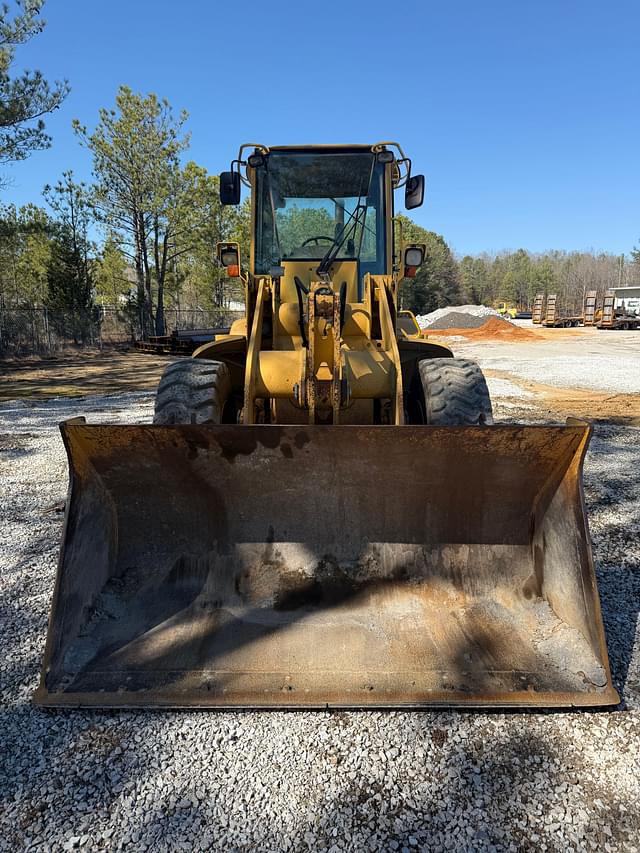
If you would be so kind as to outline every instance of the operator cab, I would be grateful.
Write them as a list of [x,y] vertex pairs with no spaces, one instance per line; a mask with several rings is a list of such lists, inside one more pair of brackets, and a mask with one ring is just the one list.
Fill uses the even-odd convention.
[[268,274],[272,266],[296,267],[296,273],[307,287],[311,279],[332,274],[335,263],[350,262],[358,292],[355,301],[360,301],[365,273],[384,274],[387,268],[387,251],[384,184],[385,166],[370,152],[317,152],[273,151],[255,171],[255,249],[254,268],[256,274]]
[[390,275],[393,270],[393,188],[406,185],[405,203],[410,207],[421,205],[424,189],[424,176],[410,177],[410,162],[396,143],[381,143],[373,146],[337,146],[269,148],[257,145],[246,161],[242,160],[243,146],[232,170],[221,175],[221,200],[223,204],[239,203],[241,180],[251,187],[254,235],[251,271],[254,275],[272,275],[274,269],[280,269],[282,301],[296,301],[296,280],[306,288],[314,281],[326,279],[346,288],[348,302],[361,302],[365,275]]

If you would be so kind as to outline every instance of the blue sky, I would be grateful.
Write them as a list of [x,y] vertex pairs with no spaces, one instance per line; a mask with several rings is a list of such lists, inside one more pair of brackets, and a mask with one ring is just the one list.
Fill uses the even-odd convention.
[[3,194],[4,201],[41,203],[41,187],[71,167],[80,178],[90,177],[91,161],[70,130],[72,117],[93,128],[99,107],[112,105],[119,84],[167,97],[175,109],[187,108],[193,144],[188,155],[214,173],[226,168],[242,140],[266,143],[399,141],[427,180],[426,204],[412,215],[422,225],[440,233],[460,254],[524,247],[537,252],[551,248],[628,252],[640,238],[640,2],[559,0],[473,0],[391,3],[351,1],[251,0],[236,4],[190,0],[177,3],[164,0],[47,0],[45,32],[18,50],[16,67],[39,68],[49,79],[68,78],[73,91],[61,109],[46,121],[54,146],[4,170],[13,183]]

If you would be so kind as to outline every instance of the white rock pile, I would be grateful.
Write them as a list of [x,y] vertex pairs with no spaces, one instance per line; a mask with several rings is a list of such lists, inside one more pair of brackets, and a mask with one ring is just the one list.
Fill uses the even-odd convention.
[[450,328],[473,328],[481,326],[488,318],[494,316],[508,321],[494,309],[484,305],[456,305],[438,309],[430,313],[416,316],[417,321],[421,328],[445,329]]

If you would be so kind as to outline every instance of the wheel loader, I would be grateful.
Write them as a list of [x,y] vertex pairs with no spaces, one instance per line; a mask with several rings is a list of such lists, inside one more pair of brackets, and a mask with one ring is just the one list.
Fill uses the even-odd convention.
[[612,684],[580,480],[591,427],[580,420],[561,425],[494,424],[486,382],[478,365],[432,339],[403,331],[397,312],[399,285],[407,286],[424,259],[426,247],[406,242],[394,213],[394,195],[402,188],[409,211],[422,203],[425,183],[397,143],[383,142],[371,145],[269,147],[247,143],[219,181],[222,204],[239,204],[243,184],[251,195],[252,237],[249,258],[233,240],[217,246],[220,263],[244,287],[246,316],[188,357],[169,364],[158,386],[153,425],[90,425],[80,417],[60,425],[70,465],[70,489],[42,677],[35,701],[47,706],[255,708],[601,706],[620,701]]

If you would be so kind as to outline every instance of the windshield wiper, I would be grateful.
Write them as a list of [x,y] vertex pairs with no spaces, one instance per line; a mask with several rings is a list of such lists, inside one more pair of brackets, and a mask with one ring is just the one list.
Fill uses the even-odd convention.
[[[358,204],[354,210],[350,215],[348,222],[344,224],[340,232],[336,237],[321,260],[316,272],[321,276],[326,276],[332,264],[346,240],[355,235],[362,214],[362,228],[364,233],[364,226],[368,205],[368,201],[375,162],[375,158],[372,156],[370,169],[366,192],[365,194],[360,194],[358,200]],[[360,200],[364,195],[365,203],[361,205]]]
[[[363,230],[369,232],[375,239],[376,233],[375,229],[370,226],[366,224],[366,217],[362,224],[363,226]],[[344,204],[340,203],[338,199],[331,197],[330,200],[340,207],[344,213],[348,213],[348,212]]]
[[321,260],[316,272],[320,275],[326,275],[342,247],[347,240],[355,235],[362,214],[362,223],[366,219],[367,206],[366,202],[364,205],[358,204],[348,220],[334,240]]

